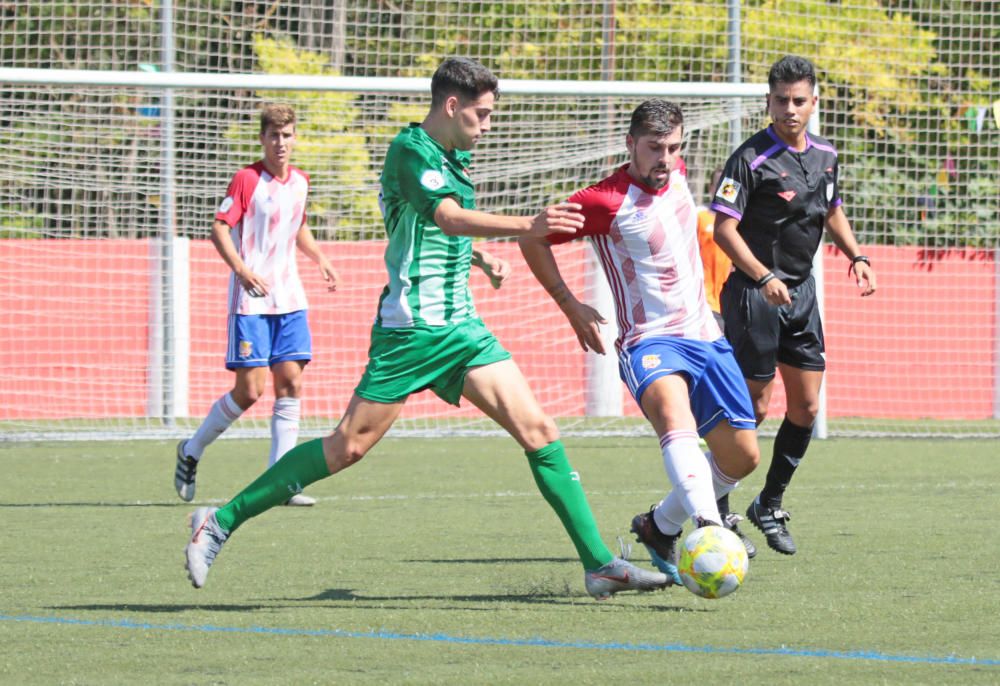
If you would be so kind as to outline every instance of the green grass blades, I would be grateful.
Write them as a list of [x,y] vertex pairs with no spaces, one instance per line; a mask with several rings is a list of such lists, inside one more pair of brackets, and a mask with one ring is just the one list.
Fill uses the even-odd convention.
[[[266,464],[266,441],[221,440],[210,447],[199,470],[196,503],[183,504],[173,492],[174,442],[0,444],[2,537],[0,560],[0,682],[16,684],[209,684],[340,683],[445,684],[625,683],[910,684],[994,684],[1000,682],[1000,542],[995,523],[1000,466],[994,441],[815,440],[785,499],[799,553],[787,558],[768,549],[761,534],[742,523],[759,548],[742,589],[722,600],[703,600],[680,588],[595,602],[583,590],[583,574],[568,538],[536,490],[523,454],[510,438],[385,440],[358,466],[306,489],[320,501],[315,508],[277,508],[244,525],[224,547],[203,590],[192,589],[182,566],[187,514],[198,505],[222,503],[254,478]],[[654,438],[566,440],[607,544],[617,550],[632,517],[659,500],[669,487]],[[733,510],[741,513],[764,481],[771,441],[764,440],[762,465],[731,497]],[[632,560],[649,567],[645,549],[633,543]]]

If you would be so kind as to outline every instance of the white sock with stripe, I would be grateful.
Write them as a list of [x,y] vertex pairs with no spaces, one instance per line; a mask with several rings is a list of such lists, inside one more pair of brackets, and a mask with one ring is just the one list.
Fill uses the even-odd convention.
[[705,455],[709,462],[712,473],[712,478],[716,500],[718,500],[732,491],[738,486],[740,480],[734,479],[723,473],[717,464],[714,455],[711,451],[705,451]]
[[269,468],[296,445],[300,426],[301,402],[298,398],[285,397],[275,399],[270,427],[271,431],[271,446],[268,465]]
[[200,461],[205,448],[224,432],[242,415],[243,411],[232,398],[230,393],[226,393],[214,403],[209,413],[192,437],[185,442],[184,453]]
[[675,493],[686,516],[693,521],[699,519],[720,523],[721,521],[716,502],[712,471],[709,461],[700,449],[696,431],[671,431],[660,438],[665,469],[674,489],[661,505],[664,511],[661,515],[662,523],[672,523],[676,516],[676,503],[670,500]]

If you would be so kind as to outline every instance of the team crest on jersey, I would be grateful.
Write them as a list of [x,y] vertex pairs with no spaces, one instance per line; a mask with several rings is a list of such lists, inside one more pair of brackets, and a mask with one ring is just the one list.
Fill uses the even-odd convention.
[[648,370],[653,369],[661,365],[661,357],[657,354],[648,354],[643,356],[641,361],[643,368]]
[[726,176],[720,183],[716,196],[730,203],[734,202],[738,196],[741,188],[741,184],[733,179]]
[[252,341],[242,340],[239,343],[239,357],[244,359],[250,357],[252,353]]
[[424,172],[421,177],[420,180],[421,185],[428,189],[433,191],[441,188],[445,185],[445,181],[444,177],[440,171],[429,169]]
[[234,202],[233,198],[227,195],[221,203],[218,210],[219,213],[225,213],[233,206]]

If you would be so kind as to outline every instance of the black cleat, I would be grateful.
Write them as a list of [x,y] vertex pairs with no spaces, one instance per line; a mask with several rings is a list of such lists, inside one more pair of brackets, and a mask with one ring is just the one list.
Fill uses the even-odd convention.
[[791,518],[789,513],[780,509],[767,507],[760,504],[758,497],[749,506],[746,513],[749,521],[764,534],[769,547],[780,553],[788,555],[795,554],[797,548],[785,524]]
[[734,513],[729,513],[724,517],[725,527],[737,535],[745,546],[748,558],[754,558],[757,552],[756,547],[752,540],[748,537],[739,529],[738,524],[744,518],[739,515]]
[[653,516],[654,505],[648,512],[639,514],[634,517],[631,524],[631,532],[636,535],[636,540],[644,545],[650,554],[653,564],[671,580],[674,585],[682,585],[677,568],[677,562],[676,543],[682,532],[672,535],[667,535],[660,531],[656,525]]
[[192,457],[185,454],[185,447],[186,441],[181,441],[177,444],[176,453],[175,484],[175,488],[179,497],[188,503],[194,499],[196,485],[195,481],[196,477],[198,462]]

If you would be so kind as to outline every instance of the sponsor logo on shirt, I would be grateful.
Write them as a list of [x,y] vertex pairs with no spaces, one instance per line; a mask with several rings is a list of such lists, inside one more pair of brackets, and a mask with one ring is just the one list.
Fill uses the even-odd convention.
[[219,213],[225,213],[233,206],[234,202],[233,198],[227,195],[221,203],[218,210]]
[[658,367],[661,363],[661,357],[657,354],[647,354],[642,357],[641,363],[644,369],[652,369]]
[[247,358],[251,356],[252,352],[252,341],[241,340],[239,343],[239,350],[238,354],[240,358]]
[[796,195],[796,191],[793,189],[788,190],[784,191],[778,193],[778,196],[785,200],[787,202],[791,202]]
[[720,183],[716,196],[730,203],[734,202],[738,196],[741,189],[741,184],[733,179],[726,176]]
[[433,191],[441,188],[445,185],[445,181],[444,177],[440,171],[429,169],[424,172],[421,177],[420,180],[421,185],[428,189]]

